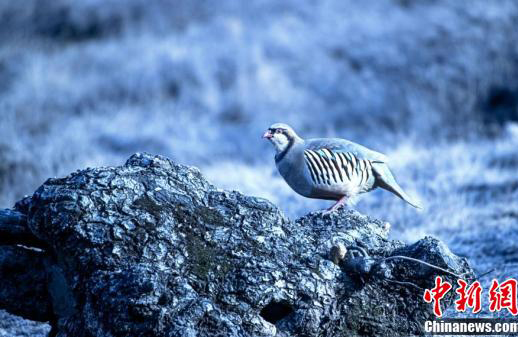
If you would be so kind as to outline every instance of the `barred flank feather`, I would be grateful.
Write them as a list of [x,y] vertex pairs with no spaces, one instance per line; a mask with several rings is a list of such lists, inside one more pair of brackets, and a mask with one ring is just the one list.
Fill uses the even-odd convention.
[[304,155],[305,161],[309,171],[313,184],[318,185],[326,185],[330,186],[340,184],[356,184],[360,188],[366,184],[372,175],[372,163],[368,160],[361,160],[356,158],[354,154],[347,152],[335,152],[329,149],[324,148],[317,151],[313,150],[305,150]]

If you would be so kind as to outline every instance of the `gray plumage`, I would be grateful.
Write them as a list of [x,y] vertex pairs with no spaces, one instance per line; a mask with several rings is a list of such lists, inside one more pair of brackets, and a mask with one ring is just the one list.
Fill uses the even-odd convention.
[[380,187],[393,193],[414,207],[421,208],[418,203],[412,200],[397,183],[388,166],[386,156],[363,146],[347,140],[336,138],[302,139],[286,124],[276,123],[269,128],[263,137],[268,138],[274,145],[277,151],[275,158],[277,167],[281,175],[292,189],[305,197],[338,201],[331,209],[337,208],[347,200],[359,194],[368,192],[376,188]]

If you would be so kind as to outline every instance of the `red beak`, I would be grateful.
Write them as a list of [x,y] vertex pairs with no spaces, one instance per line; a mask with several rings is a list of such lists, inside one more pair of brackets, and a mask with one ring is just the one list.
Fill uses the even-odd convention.
[[262,138],[269,139],[270,139],[274,136],[273,135],[270,130],[268,130],[263,134]]

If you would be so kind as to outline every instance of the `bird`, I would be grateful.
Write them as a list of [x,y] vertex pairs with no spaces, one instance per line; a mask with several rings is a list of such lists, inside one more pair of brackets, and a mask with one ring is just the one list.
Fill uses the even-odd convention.
[[276,150],[275,159],[276,166],[280,174],[289,186],[297,193],[305,197],[317,199],[332,200],[336,202],[326,212],[332,212],[343,206],[349,201],[363,193],[369,192],[379,187],[393,193],[410,205],[418,209],[423,208],[420,204],[409,197],[397,183],[388,165],[388,158],[383,154],[351,141],[339,138],[325,138],[303,139],[289,125],[282,123],[274,123],[264,132],[263,137],[271,142]]

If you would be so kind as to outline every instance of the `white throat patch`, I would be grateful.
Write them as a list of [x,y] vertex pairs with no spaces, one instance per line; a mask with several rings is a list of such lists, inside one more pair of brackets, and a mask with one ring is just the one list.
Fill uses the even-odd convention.
[[273,144],[275,148],[277,153],[281,153],[283,151],[287,148],[289,144],[289,140],[286,135],[285,135],[281,133],[277,134],[273,134],[275,135],[271,138],[271,141]]

